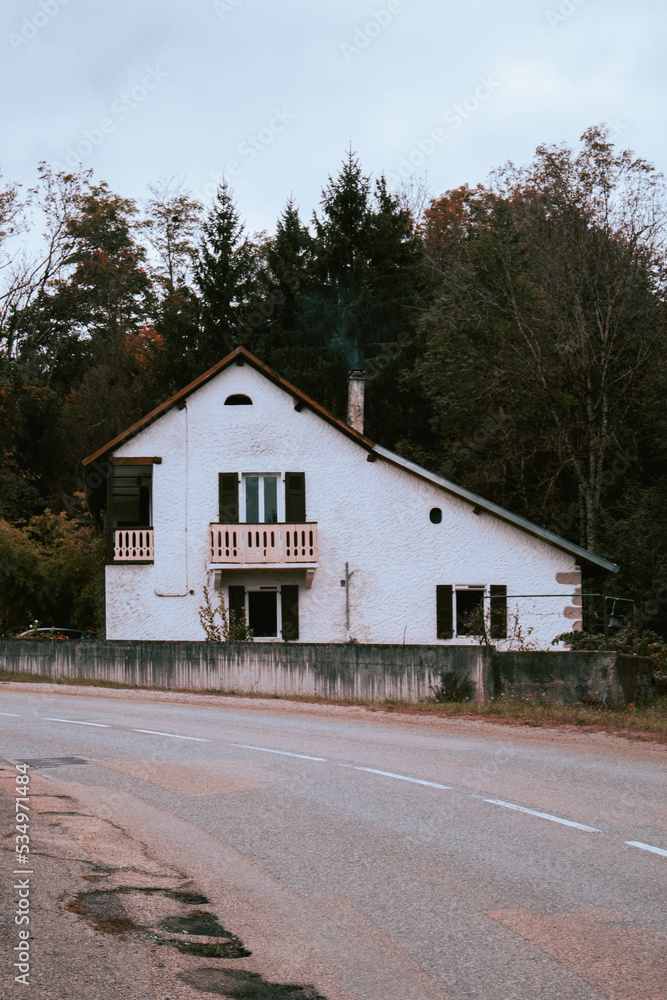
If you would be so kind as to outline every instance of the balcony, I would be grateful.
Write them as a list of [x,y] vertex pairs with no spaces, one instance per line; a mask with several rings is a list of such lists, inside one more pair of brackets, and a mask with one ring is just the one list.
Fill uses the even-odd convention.
[[154,563],[154,528],[125,528],[114,531],[113,563]]
[[312,564],[317,562],[317,522],[294,524],[210,524],[210,559],[212,564],[249,565],[281,565]]

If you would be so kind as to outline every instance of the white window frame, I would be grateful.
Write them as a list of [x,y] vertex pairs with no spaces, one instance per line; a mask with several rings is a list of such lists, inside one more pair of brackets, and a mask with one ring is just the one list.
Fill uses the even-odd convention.
[[[255,641],[268,642],[282,640],[282,611],[281,586],[268,586],[264,587],[257,585],[250,587],[245,586],[245,615],[247,626],[250,627],[249,606],[249,594],[252,592],[274,592],[276,599],[276,636],[261,636],[255,637]],[[227,591],[227,601],[229,601],[229,594]]]
[[452,595],[453,605],[452,612],[453,634],[453,638],[471,638],[471,636],[464,634],[459,634],[458,629],[457,600],[457,593],[460,591],[482,591],[483,595],[482,604],[484,614],[487,606],[487,599],[490,592],[490,585],[477,583],[475,584],[455,584],[452,588]]
[[239,515],[240,523],[267,523],[262,521],[256,522],[247,522],[246,517],[246,481],[248,477],[259,477],[259,511],[263,513],[264,505],[264,477],[276,477],[278,481],[277,488],[277,523],[285,523],[285,492],[284,483],[285,477],[284,473],[271,471],[263,472],[244,472],[240,474],[239,497]]

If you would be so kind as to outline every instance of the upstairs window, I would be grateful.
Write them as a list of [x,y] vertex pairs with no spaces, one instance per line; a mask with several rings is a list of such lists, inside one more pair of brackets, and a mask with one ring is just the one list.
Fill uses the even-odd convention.
[[113,529],[144,527],[150,527],[152,523],[151,497],[152,491],[152,465],[119,465],[114,468],[112,484],[111,512]]
[[278,475],[274,474],[264,475],[244,475],[242,484],[245,497],[245,523],[277,523],[279,519],[278,514]]
[[301,472],[271,473],[234,473],[219,473],[219,523],[270,524],[274,523],[301,524],[306,522],[305,474]]

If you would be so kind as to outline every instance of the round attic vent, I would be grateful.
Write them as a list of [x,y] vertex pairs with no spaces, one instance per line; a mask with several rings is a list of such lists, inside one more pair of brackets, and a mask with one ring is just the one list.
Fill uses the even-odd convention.
[[224,405],[252,405],[252,399],[248,396],[244,394],[234,394],[227,397]]
[[436,524],[440,524],[442,521],[442,512],[441,508],[435,507],[431,508],[429,516],[432,523]]

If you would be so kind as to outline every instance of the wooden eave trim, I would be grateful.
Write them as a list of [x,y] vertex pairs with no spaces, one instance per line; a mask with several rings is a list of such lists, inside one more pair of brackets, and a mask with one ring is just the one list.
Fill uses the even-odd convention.
[[296,400],[319,416],[369,452],[374,449],[374,442],[332,415],[323,407],[273,371],[243,347],[238,347],[227,356],[184,388],[83,460],[84,467],[103,457],[129,440],[175,406],[183,403],[193,393],[231,364],[247,362],[270,381],[291,395]]
[[150,457],[112,457],[111,462],[114,466],[134,466],[157,465],[162,464],[162,457],[156,456]]

